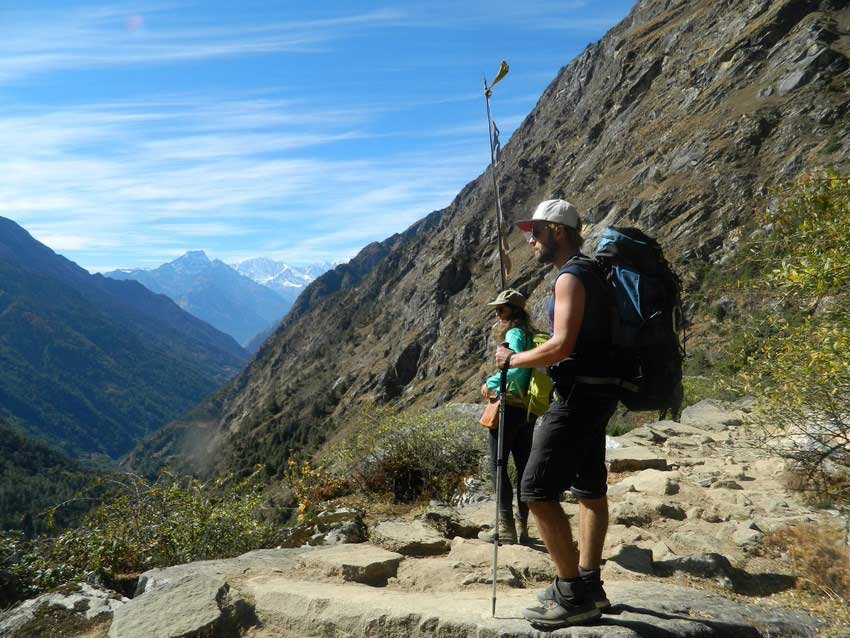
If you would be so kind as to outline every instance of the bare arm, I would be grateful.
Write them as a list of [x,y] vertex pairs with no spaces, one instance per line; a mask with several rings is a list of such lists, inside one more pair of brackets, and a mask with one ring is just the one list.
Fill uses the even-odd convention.
[[[534,349],[513,354],[511,361],[511,368],[526,368],[550,365],[563,360],[573,353],[584,315],[585,299],[585,289],[579,279],[570,273],[558,277],[555,286],[555,301],[553,334],[551,338]],[[496,362],[500,367],[512,351],[501,346],[496,351]]]

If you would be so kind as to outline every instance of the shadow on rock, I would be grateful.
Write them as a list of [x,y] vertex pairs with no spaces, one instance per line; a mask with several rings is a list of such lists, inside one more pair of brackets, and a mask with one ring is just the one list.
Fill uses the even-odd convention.
[[[719,636],[731,636],[743,638],[761,638],[762,634],[754,627],[690,616],[665,613],[655,610],[623,604],[615,604],[603,617],[602,625],[618,626],[630,629],[643,638],[682,638],[681,626],[675,630],[665,628],[653,623],[630,617],[618,618],[613,618],[609,616],[620,616],[624,614],[633,614],[641,616],[650,616],[657,619],[679,623],[698,624],[711,629]],[[693,632],[694,636],[701,632]]]
[[793,588],[795,584],[795,577],[774,573],[766,573],[752,574],[742,569],[734,567],[724,555],[713,553],[707,553],[674,558],[655,562],[653,566],[655,574],[659,576],[671,576],[678,572],[701,578],[713,579],[726,589],[743,595],[754,596],[765,596]]

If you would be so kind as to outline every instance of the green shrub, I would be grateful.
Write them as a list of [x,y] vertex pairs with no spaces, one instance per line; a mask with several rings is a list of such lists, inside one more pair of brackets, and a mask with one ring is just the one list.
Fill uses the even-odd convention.
[[20,596],[28,596],[72,580],[98,574],[107,576],[136,573],[155,567],[162,567],[198,560],[228,557],[275,544],[278,538],[277,528],[262,518],[264,498],[258,470],[249,478],[238,480],[227,478],[209,483],[164,474],[152,484],[135,475],[126,475],[120,486],[120,493],[101,504],[85,517],[81,525],[52,538],[26,539],[20,534],[5,534],[0,537],[0,568],[15,575]]
[[321,502],[351,493],[350,481],[345,477],[334,474],[321,465],[316,465],[309,460],[290,457],[287,463],[286,482],[298,504],[297,511],[297,519],[299,523],[307,520]]
[[472,418],[449,409],[396,413],[390,410],[363,410],[357,417],[346,438],[330,448],[326,455],[327,465],[339,476],[346,476],[353,488],[368,494],[389,494],[396,502],[408,502],[423,497],[437,498],[449,502],[459,495],[465,478],[477,472],[481,458],[485,451],[486,435]]
[[761,222],[772,224],[772,232],[764,234],[752,247],[746,259],[758,265],[758,275],[747,287],[755,294],[764,295],[764,303],[782,309],[766,313],[744,328],[745,339],[739,353],[744,363],[738,378],[741,389],[764,397],[752,420],[761,427],[763,444],[792,461],[809,486],[820,492],[828,501],[850,507],[848,476],[850,470],[850,272],[850,179],[832,174],[816,178],[804,178],[780,194],[778,207],[762,215]]

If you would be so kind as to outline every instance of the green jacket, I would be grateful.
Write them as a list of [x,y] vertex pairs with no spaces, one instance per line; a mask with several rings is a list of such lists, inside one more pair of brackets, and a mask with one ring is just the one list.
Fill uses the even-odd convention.
[[[507,403],[513,405],[524,405],[522,398],[527,391],[532,372],[531,368],[510,368],[507,373],[507,386],[508,392]],[[531,338],[521,328],[513,327],[508,330],[505,336],[505,340],[512,351],[519,352],[526,350]],[[487,379],[486,384],[488,388],[499,394],[501,371],[497,372]]]

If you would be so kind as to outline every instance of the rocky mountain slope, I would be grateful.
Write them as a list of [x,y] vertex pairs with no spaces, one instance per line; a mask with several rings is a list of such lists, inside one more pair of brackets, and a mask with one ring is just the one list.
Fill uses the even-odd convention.
[[203,251],[190,251],[179,258],[152,270],[120,270],[104,273],[107,277],[123,280],[131,279],[139,282],[152,291],[166,295],[183,309],[233,338],[242,345],[248,344],[257,334],[272,330],[291,306],[294,299],[290,299],[240,273],[220,260],[210,260]]
[[238,371],[246,352],[231,338],[185,312],[165,296],[154,294],[136,282],[122,282],[91,274],[32,238],[25,230],[7,218],[0,218],[0,413],[21,430],[74,454],[103,454],[116,457],[130,449],[138,439],[178,416]]
[[[850,9],[847,2],[834,0],[641,0],[621,23],[562,69],[505,147],[499,175],[504,209],[510,218],[527,215],[541,199],[561,195],[576,203],[589,223],[590,238],[605,224],[636,225],[657,236],[693,291],[707,267],[732,257],[739,241],[752,230],[752,211],[766,204],[768,188],[821,165],[848,168],[850,91]],[[282,324],[239,376],[189,417],[146,442],[133,459],[177,460],[200,471],[247,467],[263,461],[278,472],[289,448],[319,441],[340,426],[353,406],[374,401],[426,406],[476,395],[488,357],[486,335],[492,319],[484,303],[497,292],[493,192],[489,171],[466,186],[446,209],[430,214],[407,231],[364,249],[353,261],[322,276],[306,290]],[[547,290],[544,270],[532,263],[522,235],[514,230],[510,237],[514,267],[512,285],[532,294],[532,307],[541,309]],[[498,95],[493,103],[498,121]]]
[[[492,546],[475,538],[479,529],[492,523],[495,506],[491,497],[470,488],[458,510],[433,502],[415,517],[368,520],[351,508],[327,509],[315,518],[315,527],[295,530],[293,548],[258,550],[233,559],[196,562],[142,573],[132,600],[85,584],[45,594],[0,615],[0,636],[20,638],[60,627],[68,628],[65,636],[128,638],[147,636],[250,636],[256,638],[316,636],[476,636],[539,638],[546,635],[633,638],[846,636],[850,621],[845,602],[833,601],[818,608],[795,588],[801,584],[787,562],[766,551],[763,537],[790,524],[815,523],[826,529],[842,530],[844,523],[838,513],[809,507],[784,482],[785,462],[754,448],[749,430],[742,425],[749,403],[705,401],[684,410],[681,423],[657,421],[609,441],[611,524],[603,552],[605,587],[613,607],[594,625],[545,633],[532,630],[519,613],[534,602],[535,592],[550,583],[555,569],[532,524],[532,543],[502,546],[499,552],[497,614],[491,618]],[[563,507],[574,519],[577,503],[567,501]]]

